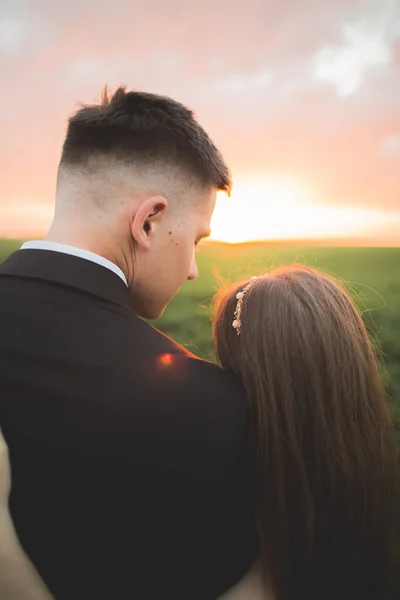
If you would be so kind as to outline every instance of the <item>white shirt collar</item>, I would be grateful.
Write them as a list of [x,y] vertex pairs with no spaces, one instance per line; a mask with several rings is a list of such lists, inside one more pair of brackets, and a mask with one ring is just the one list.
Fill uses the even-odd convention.
[[35,240],[27,242],[22,245],[21,249],[34,249],[54,251],[82,258],[83,259],[91,261],[100,265],[112,271],[120,277],[128,287],[126,276],[120,268],[112,262],[105,258],[95,253],[77,247],[50,241],[43,241]]

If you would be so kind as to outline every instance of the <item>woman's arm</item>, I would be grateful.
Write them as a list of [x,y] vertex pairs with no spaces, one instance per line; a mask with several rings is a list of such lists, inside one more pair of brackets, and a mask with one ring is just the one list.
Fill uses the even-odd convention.
[[269,586],[263,585],[260,561],[257,560],[243,578],[234,586],[216,600],[276,600],[275,596]]
[[36,570],[23,550],[20,544],[12,522],[8,506],[8,502],[11,484],[10,467],[7,446],[0,429],[0,598],[10,600],[54,600]]

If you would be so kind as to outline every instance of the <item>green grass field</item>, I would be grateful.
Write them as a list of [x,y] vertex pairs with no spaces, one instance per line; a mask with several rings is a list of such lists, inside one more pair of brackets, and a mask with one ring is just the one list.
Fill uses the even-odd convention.
[[[154,324],[198,356],[213,360],[214,356],[211,335],[211,304],[213,295],[220,285],[221,279],[230,282],[242,279],[250,275],[263,273],[275,266],[295,262],[324,270],[344,281],[362,312],[365,321],[383,359],[384,373],[393,411],[393,417],[396,423],[400,423],[400,248],[316,247],[311,246],[299,247],[258,243],[241,245],[229,245],[205,242],[198,255],[199,277],[195,282],[186,282],[177,297],[170,303],[163,316]],[[0,240],[0,261],[19,246],[21,242]],[[400,517],[397,535],[399,564],[400,566]],[[400,431],[397,435],[400,448]],[[400,516],[400,497],[399,493],[399,512]]]
[[363,313],[364,318],[373,336],[377,339],[385,362],[387,383],[393,400],[400,405],[400,248],[378,248],[306,247],[282,246],[262,244],[231,245],[208,243],[203,245],[198,255],[199,277],[195,282],[187,282],[156,324],[163,331],[184,345],[194,353],[212,360],[213,354],[211,335],[211,299],[220,285],[220,278],[231,282],[255,274],[263,273],[275,266],[295,262],[322,269],[344,281]]
[[[172,301],[155,325],[199,356],[212,360],[214,356],[211,335],[211,303],[213,295],[221,284],[221,279],[230,282],[255,274],[263,273],[275,266],[295,262],[319,268],[332,274],[345,282],[363,313],[364,319],[379,348],[384,361],[386,380],[391,399],[400,420],[400,248],[316,247],[311,246],[299,247],[291,245],[274,245],[260,243],[237,245],[205,243],[198,254],[199,277],[196,281],[185,283],[177,297]],[[0,240],[0,261],[20,246],[21,241]]]

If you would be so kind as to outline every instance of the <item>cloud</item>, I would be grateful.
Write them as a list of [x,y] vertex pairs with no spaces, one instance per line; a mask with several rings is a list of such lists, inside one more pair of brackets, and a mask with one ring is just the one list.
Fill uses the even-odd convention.
[[348,96],[357,92],[372,69],[388,65],[392,59],[391,46],[400,36],[400,10],[397,0],[381,0],[370,3],[370,13],[354,23],[344,23],[341,28],[342,44],[337,45],[329,44],[322,46],[314,56],[312,62],[314,79],[331,84],[335,87],[339,96]]
[[121,84],[172,96],[192,107],[238,174],[252,168],[298,178],[315,187],[322,201],[330,203],[398,208],[400,193],[396,115],[400,94],[400,14],[396,0],[326,0],[317,3],[313,0],[238,0],[230,7],[225,0],[215,0],[212,5],[188,0],[184,6],[177,0],[134,3],[124,0],[115,0],[108,11],[93,0],[61,2],[46,0],[2,0],[0,8],[0,78],[8,84],[2,96],[0,135],[5,142],[0,147],[0,204],[5,198],[46,204],[52,201],[55,173],[68,115],[75,109],[77,102],[93,102],[106,82],[113,88]]
[[24,37],[25,31],[24,23],[18,19],[10,18],[5,18],[0,21],[0,47],[3,52],[11,56],[15,55],[19,52]]
[[382,147],[384,154],[394,158],[400,159],[400,134],[394,134],[388,136],[383,140]]
[[352,94],[360,88],[369,69],[374,67],[388,64],[390,59],[390,51],[388,46],[383,40],[364,33],[355,27],[345,26],[343,32],[344,46],[338,47],[328,45],[321,48],[313,58],[313,69],[316,79],[332,84],[336,89],[339,96],[347,96]]
[[270,70],[266,69],[259,72],[243,74],[232,74],[217,80],[214,85],[215,90],[231,94],[251,93],[255,91],[264,90],[270,87],[274,79],[274,73]]

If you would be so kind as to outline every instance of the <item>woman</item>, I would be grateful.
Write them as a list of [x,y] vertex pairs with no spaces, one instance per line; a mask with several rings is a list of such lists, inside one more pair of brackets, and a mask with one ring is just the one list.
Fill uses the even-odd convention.
[[[219,363],[242,379],[251,405],[255,448],[257,459],[257,518],[261,547],[260,561],[240,584],[224,596],[224,600],[267,598],[278,600],[384,600],[389,599],[396,463],[392,426],[376,360],[361,317],[345,291],[331,278],[312,269],[298,266],[279,268],[267,275],[250,280],[219,297],[214,324],[215,348]],[[260,579],[264,579],[264,591],[260,590]]]
[[6,600],[51,600],[52,597],[23,550],[20,544],[13,526],[9,512],[8,503],[11,481],[7,446],[0,430],[0,598]]
[[[389,594],[396,462],[392,428],[377,364],[361,317],[345,292],[334,280],[312,269],[293,266],[278,269],[267,275],[250,280],[219,297],[214,324],[215,349],[220,364],[241,378],[247,391],[253,417],[253,434],[257,464],[256,510],[261,547],[261,557],[243,580],[223,596],[223,600],[388,600]],[[37,596],[5,595],[6,598],[47,600],[47,590],[40,588]],[[25,557],[20,549],[20,564],[25,568]],[[6,529],[10,529],[7,510],[3,510],[7,524]],[[3,504],[8,490],[3,481]]]

